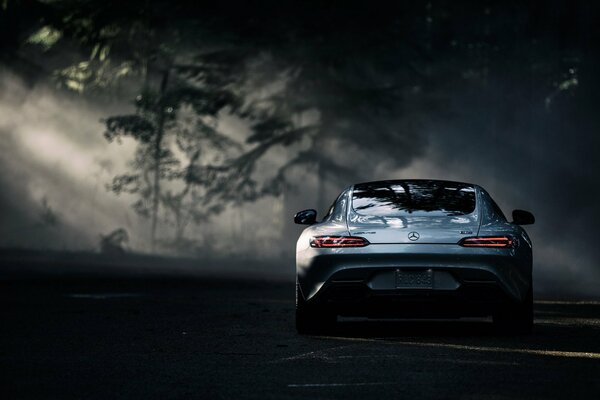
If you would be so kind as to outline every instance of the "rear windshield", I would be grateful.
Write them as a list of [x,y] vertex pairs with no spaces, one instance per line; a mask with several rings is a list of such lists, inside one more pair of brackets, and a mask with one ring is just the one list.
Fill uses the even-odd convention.
[[359,214],[385,217],[406,215],[421,216],[456,216],[469,214],[474,212],[476,203],[474,186],[462,183],[435,181],[389,181],[355,185],[353,190],[352,207]]

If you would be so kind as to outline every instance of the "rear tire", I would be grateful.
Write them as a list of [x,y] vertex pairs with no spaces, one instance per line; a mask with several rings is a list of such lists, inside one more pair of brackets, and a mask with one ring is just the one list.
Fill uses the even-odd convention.
[[523,302],[515,306],[509,307],[497,312],[493,316],[493,321],[500,332],[512,334],[529,334],[532,332],[533,324],[533,293],[532,286],[531,284]]
[[307,305],[298,284],[296,286],[296,307],[295,320],[297,332],[301,334],[317,334],[326,332],[330,330],[335,326],[336,320],[336,315],[326,310],[319,310]]

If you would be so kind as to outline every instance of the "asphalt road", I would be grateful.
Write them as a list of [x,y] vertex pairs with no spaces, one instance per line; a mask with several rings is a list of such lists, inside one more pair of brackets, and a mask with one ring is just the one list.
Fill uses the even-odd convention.
[[600,301],[537,301],[534,335],[526,336],[500,336],[494,332],[489,321],[360,322],[350,321],[340,322],[338,330],[327,336],[301,336],[296,334],[293,323],[294,283],[205,278],[105,279],[55,279],[0,281],[1,323],[0,340],[0,399],[78,398],[83,399],[147,398],[257,399],[272,398],[349,399],[450,398],[471,399],[560,398],[600,398]]

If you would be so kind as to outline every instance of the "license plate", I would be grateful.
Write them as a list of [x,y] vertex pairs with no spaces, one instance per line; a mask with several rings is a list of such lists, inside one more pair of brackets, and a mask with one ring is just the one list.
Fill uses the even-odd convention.
[[430,269],[426,270],[396,270],[396,288],[399,289],[415,288],[422,289],[433,289],[433,271]]

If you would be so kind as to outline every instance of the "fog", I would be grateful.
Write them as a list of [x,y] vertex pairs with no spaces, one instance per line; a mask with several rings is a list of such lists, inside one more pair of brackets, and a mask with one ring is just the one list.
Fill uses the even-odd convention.
[[[101,121],[114,110],[133,108],[126,103],[101,106],[78,95],[63,93],[44,83],[28,88],[16,75],[5,72],[0,79],[0,124],[2,152],[0,162],[3,172],[1,179],[2,188],[0,201],[3,206],[1,229],[2,247],[98,251],[101,237],[121,227],[128,232],[127,250],[138,252],[149,252],[148,221],[138,215],[129,207],[134,200],[133,196],[126,194],[114,195],[108,187],[114,175],[125,168],[134,156],[136,144],[131,138],[118,143],[109,143],[102,135],[104,128]],[[263,256],[272,256],[281,252],[273,245],[264,245],[265,241],[279,240],[284,219],[289,222],[279,204],[280,200],[267,198],[256,204],[249,203],[242,209],[229,209],[192,233],[208,249],[227,254],[249,252],[259,249]],[[267,176],[285,161],[285,153],[273,152],[272,156],[264,160],[257,172]],[[225,128],[234,136],[246,128],[239,121],[225,120]],[[227,248],[232,241],[238,242],[238,249]],[[192,255],[191,251],[180,255]]]
[[[580,27],[566,24],[567,33],[554,31],[548,22],[536,35],[525,29],[531,22],[515,22],[515,33],[501,43],[463,53],[475,55],[463,58],[453,53],[454,42],[472,34],[465,30],[448,39],[450,50],[441,50],[425,63],[417,78],[406,78],[404,72],[397,72],[370,47],[368,56],[377,61],[358,74],[355,66],[340,67],[336,77],[352,81],[359,74],[362,87],[389,81],[401,87],[401,103],[394,103],[390,110],[361,121],[360,116],[324,112],[335,96],[325,76],[321,86],[312,86],[301,92],[317,106],[307,111],[304,123],[321,125],[318,147],[305,138],[288,146],[274,145],[259,161],[254,175],[259,182],[269,181],[286,162],[303,153],[332,161],[336,169],[322,170],[324,162],[313,167],[305,163],[289,169],[286,176],[290,183],[281,193],[238,204],[231,204],[205,222],[191,225],[185,234],[193,247],[154,249],[155,253],[198,258],[235,255],[252,259],[279,260],[292,268],[295,239],[302,228],[292,224],[293,213],[304,208],[318,208],[320,215],[343,188],[358,181],[410,178],[431,178],[472,182],[487,188],[509,218],[512,208],[532,210],[538,222],[527,229],[534,242],[534,270],[537,291],[547,293],[572,293],[600,296],[600,271],[596,227],[600,221],[597,204],[600,164],[597,160],[599,117],[594,107],[598,99],[597,57],[589,20]],[[28,79],[13,68],[0,69],[0,247],[100,252],[101,237],[121,228],[127,232],[126,252],[150,253],[149,220],[135,213],[131,206],[136,196],[124,193],[117,195],[107,188],[115,175],[128,168],[138,145],[131,137],[111,143],[103,137],[105,118],[134,111],[132,96],[105,97],[59,89],[51,78]],[[251,150],[253,145],[244,142],[252,130],[249,121],[219,113],[219,129]],[[252,83],[253,92],[286,90],[285,79],[278,75],[266,83],[257,77]],[[265,51],[249,69],[277,69],[277,63]],[[499,16],[484,27],[495,32],[503,28],[493,24],[513,17]],[[161,223],[157,236],[171,236],[172,226]],[[536,61],[527,50],[532,41],[540,42]],[[542,71],[541,65],[552,65],[552,75]],[[575,9],[579,17],[585,10]]]

